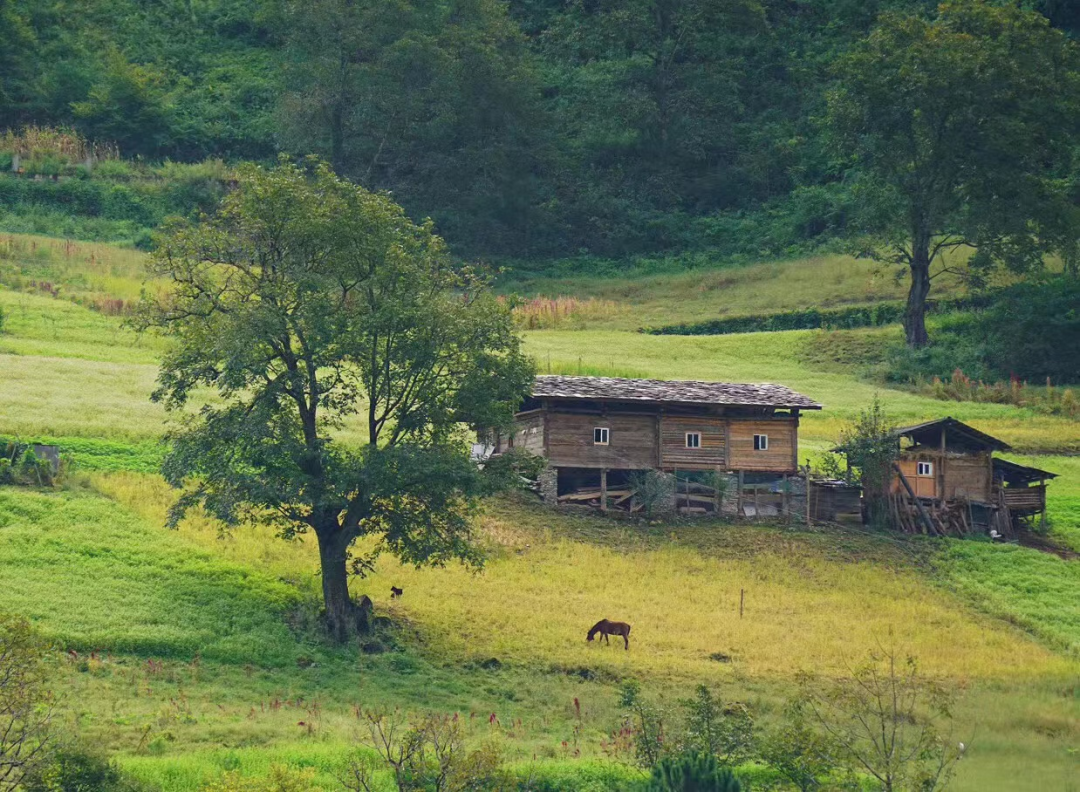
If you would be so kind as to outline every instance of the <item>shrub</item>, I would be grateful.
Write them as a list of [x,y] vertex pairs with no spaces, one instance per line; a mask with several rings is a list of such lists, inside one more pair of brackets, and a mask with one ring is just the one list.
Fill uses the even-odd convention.
[[634,490],[636,499],[642,503],[644,516],[648,519],[652,519],[654,515],[667,509],[674,505],[675,485],[675,480],[673,476],[653,470],[636,471],[630,475],[628,482],[630,489]]
[[14,484],[30,486],[53,486],[58,478],[59,471],[54,471],[52,464],[48,459],[38,457],[31,446],[18,443],[0,444],[0,484]]
[[754,718],[746,704],[736,702],[725,706],[706,685],[702,684],[696,688],[693,697],[682,702],[686,715],[684,746],[688,752],[712,757],[729,766],[737,765],[750,759],[754,751]]
[[977,337],[986,337],[988,362],[1005,377],[1036,380],[1048,378],[1064,382],[1080,382],[1080,278],[1064,275],[1043,280],[1017,284],[999,292],[991,308],[981,315],[972,330]]
[[23,792],[149,792],[150,788],[126,775],[106,756],[81,747],[58,750],[50,762],[31,777],[24,781]]
[[814,730],[827,735],[837,764],[852,774],[870,775],[885,791],[915,789],[927,792],[945,789],[964,748],[954,737],[951,726],[954,695],[950,689],[921,673],[917,661],[911,657],[902,657],[892,647],[886,647],[852,670],[849,678],[826,679],[804,674],[800,680],[801,692],[798,703]]
[[24,779],[34,777],[46,761],[52,738],[52,698],[47,687],[47,659],[49,648],[25,618],[0,613],[0,739],[0,792],[11,792],[20,788]]
[[649,788],[650,792],[740,792],[741,786],[730,770],[721,768],[714,757],[702,754],[693,754],[664,759],[655,766]]
[[274,765],[266,778],[246,778],[236,771],[226,773],[219,778],[202,787],[201,792],[310,792],[313,788],[312,780],[314,775],[314,769],[297,770],[279,765]]
[[812,792],[821,788],[836,769],[836,748],[827,734],[813,727],[808,719],[805,705],[797,700],[787,707],[781,724],[765,736],[761,744],[761,758],[787,781],[801,792]]
[[665,713],[642,695],[639,683],[631,680],[623,684],[620,690],[620,704],[626,710],[625,723],[621,731],[632,735],[636,761],[639,766],[645,768],[656,766],[668,750],[665,735]]

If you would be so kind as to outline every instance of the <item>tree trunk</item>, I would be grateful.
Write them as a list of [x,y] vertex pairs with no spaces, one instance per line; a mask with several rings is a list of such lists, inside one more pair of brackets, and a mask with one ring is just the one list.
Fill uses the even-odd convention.
[[359,606],[351,600],[348,588],[347,553],[348,541],[343,540],[343,534],[335,524],[334,529],[317,531],[327,627],[333,639],[342,643],[355,633],[366,631],[371,604],[367,597],[363,597]]
[[930,239],[928,234],[916,233],[914,240],[911,262],[910,261],[911,282],[904,319],[906,340],[909,347],[918,348],[925,347],[929,342],[925,321],[927,306],[927,298],[930,291],[930,268],[929,251]]

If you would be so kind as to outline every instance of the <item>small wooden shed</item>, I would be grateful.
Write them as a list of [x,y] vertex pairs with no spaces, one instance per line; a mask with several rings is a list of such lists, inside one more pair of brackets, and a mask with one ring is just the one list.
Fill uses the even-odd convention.
[[1030,517],[1046,511],[1046,484],[1055,474],[994,457],[994,453],[1011,450],[1007,443],[950,417],[898,429],[896,433],[902,445],[891,490],[895,518],[901,526],[920,533],[961,534],[980,531],[1002,536],[1014,535]]

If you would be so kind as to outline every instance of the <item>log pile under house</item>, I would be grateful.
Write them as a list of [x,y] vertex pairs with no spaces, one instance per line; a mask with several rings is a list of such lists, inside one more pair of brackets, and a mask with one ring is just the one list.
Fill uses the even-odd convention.
[[646,509],[645,496],[639,490],[644,472],[652,470],[668,474],[675,508],[684,513],[714,513],[721,510],[748,515],[772,515],[794,511],[793,492],[804,492],[797,462],[800,411],[822,409],[820,404],[783,386],[553,375],[537,376],[532,393],[516,415],[513,431],[492,438],[495,454],[519,448],[545,458],[547,462],[539,490],[546,501],[566,505],[574,504],[634,513]]
[[894,466],[895,475],[888,494],[890,512],[894,524],[905,532],[949,536],[984,534],[1000,539],[1014,538],[1019,530],[1046,516],[1046,482],[1056,477],[1053,473],[994,457],[994,452],[1010,451],[1008,444],[949,417],[897,430],[896,434],[901,445],[899,456]]

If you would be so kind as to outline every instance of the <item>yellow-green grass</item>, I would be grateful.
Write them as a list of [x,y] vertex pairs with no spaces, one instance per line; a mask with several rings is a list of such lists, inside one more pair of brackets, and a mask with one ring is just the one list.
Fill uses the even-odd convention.
[[36,288],[33,283],[45,282],[59,288],[62,297],[92,300],[96,297],[108,297],[131,301],[138,300],[144,287],[154,290],[163,286],[163,282],[152,281],[148,283],[146,274],[147,254],[136,249],[101,243],[57,239],[39,235],[4,233],[0,235],[0,282],[32,290]]
[[92,492],[38,493],[7,487],[0,489],[0,598],[5,608],[24,615],[39,625],[44,634],[68,647],[87,652],[94,649],[189,658],[200,652],[208,658],[276,665],[291,663],[297,651],[281,615],[300,601],[296,588],[263,575],[257,568],[230,563],[217,554],[198,552],[174,532],[151,528],[134,515]]
[[[118,647],[168,647],[178,658],[147,672],[146,655],[114,657],[102,666],[66,667],[65,688],[89,737],[126,753],[148,778],[170,778],[168,792],[193,789],[200,768],[217,761],[216,745],[253,746],[252,768],[285,750],[317,757],[355,734],[354,703],[396,703],[415,710],[497,711],[501,719],[523,719],[511,755],[557,757],[573,730],[571,700],[579,696],[586,709],[584,754],[594,755],[617,716],[610,679],[633,674],[669,697],[683,694],[690,682],[706,678],[755,703],[766,719],[774,717],[798,667],[836,668],[890,631],[904,639],[930,669],[968,687],[962,720],[979,724],[974,748],[958,779],[957,789],[1057,789],[1076,767],[1066,748],[1077,741],[1076,664],[1066,648],[1075,644],[1076,569],[1033,552],[972,543],[924,544],[731,526],[660,526],[647,537],[592,518],[575,519],[530,505],[492,504],[482,524],[494,557],[481,577],[457,568],[417,572],[384,560],[373,579],[359,584],[386,613],[389,584],[404,585],[407,597],[391,606],[407,626],[402,652],[348,659],[299,632],[283,630],[276,591],[309,603],[318,595],[315,556],[310,543],[285,544],[265,529],[242,530],[222,540],[215,524],[195,519],[173,535],[159,527],[170,496],[156,476],[94,474],[91,485],[111,499],[90,507],[88,493],[18,496],[0,536],[19,518],[22,549],[40,565],[14,558],[0,607],[29,608],[52,636],[86,647],[86,636],[116,634]],[[10,334],[0,336],[0,433],[75,439],[91,469],[146,468],[164,416],[148,402],[161,342],[134,342],[114,319],[50,298],[0,291],[8,317]],[[631,369],[645,376],[784,382],[826,403],[827,411],[803,419],[804,456],[828,448],[843,421],[870,403],[875,389],[840,371],[818,371],[797,354],[808,333],[693,338],[647,337],[625,332],[533,332],[526,345],[544,366]],[[909,393],[881,390],[882,402],[904,423],[950,413],[1031,451],[1077,448],[1076,424],[1002,405],[946,404]],[[1027,461],[1062,474],[1051,486],[1051,515],[1060,530],[1078,526],[1076,459],[1040,456]],[[585,645],[582,629],[603,615],[635,622],[633,651]],[[301,731],[295,709],[263,713],[258,703],[320,698],[323,714],[314,738]],[[251,589],[243,614],[205,598],[225,597],[238,579]],[[148,577],[160,579],[164,595],[148,589],[130,601],[108,592],[126,580],[149,586]],[[84,574],[101,572],[106,613],[94,614],[93,581]],[[23,588],[17,580],[55,561],[58,568]],[[38,498],[59,498],[63,511],[45,517]],[[950,563],[925,564],[952,546],[961,548]],[[169,591],[194,592],[179,597],[177,620],[169,615]],[[494,657],[504,665],[497,671],[482,671],[474,661]],[[299,653],[317,660],[313,670],[288,664]],[[739,588],[748,591],[743,620],[736,613]],[[714,651],[735,655],[730,665],[706,659]],[[589,683],[572,674],[583,669],[602,677]],[[38,549],[31,525],[45,524]],[[186,655],[198,643],[201,665]]]
[[[383,602],[392,584],[404,587],[409,596],[384,607],[418,625],[425,645],[438,654],[480,660],[493,656],[511,662],[601,668],[616,676],[643,674],[672,681],[730,678],[732,674],[787,677],[800,669],[816,668],[835,672],[890,638],[922,658],[929,672],[961,678],[1063,672],[1072,666],[1012,631],[979,618],[901,563],[829,559],[795,535],[788,542],[779,534],[775,542],[742,557],[730,557],[724,536],[744,530],[733,526],[674,526],[663,545],[634,549],[635,529],[626,530],[625,543],[609,546],[567,538],[559,527],[565,519],[530,504],[512,508],[492,503],[481,524],[495,548],[482,576],[454,565],[440,570],[418,570],[384,559],[373,577],[354,584]],[[317,567],[317,554],[312,542],[278,543],[268,530],[240,532],[223,541],[217,524],[195,519],[183,532],[239,561],[289,579],[307,579]],[[125,474],[97,477],[95,486],[115,500],[160,524],[172,495],[157,478]],[[633,623],[634,652],[586,644],[583,630],[602,617]],[[736,658],[730,665],[709,658],[716,652]],[[739,614],[740,590],[747,594],[742,618]]]
[[150,334],[140,334],[124,327],[118,318],[105,316],[79,305],[44,295],[18,292],[0,286],[0,309],[4,314],[3,330],[0,334],[0,355],[73,358],[81,360],[155,366],[165,347],[163,340]]
[[1007,405],[975,403],[946,403],[910,392],[877,387],[831,367],[827,371],[800,360],[799,350],[819,330],[699,337],[653,336],[615,331],[600,330],[574,332],[532,331],[525,334],[527,351],[536,358],[541,368],[556,371],[580,366],[615,367],[629,365],[656,378],[777,383],[787,385],[824,404],[825,410],[804,412],[799,440],[810,448],[820,448],[836,441],[844,424],[879,396],[890,417],[903,424],[948,415],[967,421],[1023,450],[1035,452],[1080,452],[1080,426],[1074,421]]
[[[85,648],[82,608],[100,635],[121,642],[131,634],[174,655],[160,666],[120,654],[62,664],[70,714],[89,738],[123,754],[126,767],[174,792],[196,790],[199,781],[228,767],[261,774],[277,756],[315,769],[330,789],[331,767],[357,733],[356,704],[475,713],[481,725],[492,711],[500,720],[499,734],[510,757],[558,759],[575,730],[573,698],[583,705],[577,749],[586,757],[602,756],[601,741],[619,720],[612,681],[633,676],[671,703],[698,680],[711,681],[727,696],[751,699],[763,721],[773,722],[799,668],[835,671],[883,641],[917,652],[926,668],[964,690],[957,718],[975,744],[956,783],[959,790],[979,790],[1005,778],[1011,790],[1056,788],[1075,766],[1067,750],[1077,737],[1076,662],[1038,645],[1004,621],[992,621],[921,572],[929,547],[874,536],[815,534],[768,528],[674,525],[643,531],[591,517],[569,517],[514,499],[489,504],[482,527],[492,558],[480,576],[455,567],[420,572],[383,560],[373,578],[354,586],[375,596],[377,611],[406,624],[404,651],[352,657],[286,632],[266,617],[280,607],[281,578],[305,602],[317,591],[316,556],[309,542],[285,543],[265,529],[243,529],[223,539],[212,522],[194,518],[173,534],[158,527],[171,496],[156,476],[99,473],[90,483],[110,501],[77,492],[46,496],[8,488],[10,528],[22,533],[20,567],[0,560],[4,574],[53,566],[28,592],[0,589],[0,602],[32,608],[40,626],[62,641]],[[634,623],[632,650],[586,644],[582,630],[603,614]],[[152,597],[109,598],[114,581],[134,581],[136,594],[156,581],[162,597],[177,596],[176,609]],[[226,588],[241,569],[247,601],[233,604]],[[105,509],[116,526],[99,536],[96,510]],[[317,661],[311,668],[292,667],[290,659],[305,655]],[[390,603],[389,584],[403,585],[404,599]],[[68,546],[59,558],[50,549],[59,534]],[[733,655],[732,664],[706,659],[712,651]],[[737,614],[739,588],[748,593],[742,620]],[[485,671],[481,663],[493,657],[502,667]]]
[[[512,274],[500,288],[530,297],[556,297],[563,295],[607,301],[615,305],[603,312],[587,311],[567,326],[577,329],[594,328],[633,330],[645,326],[655,326],[730,316],[774,312],[811,307],[825,308],[903,299],[906,293],[904,280],[897,278],[895,268],[837,253],[801,259],[735,266],[695,269],[684,273],[621,277],[536,277]],[[946,274],[934,281],[935,296],[955,296],[961,289],[959,281]]]

